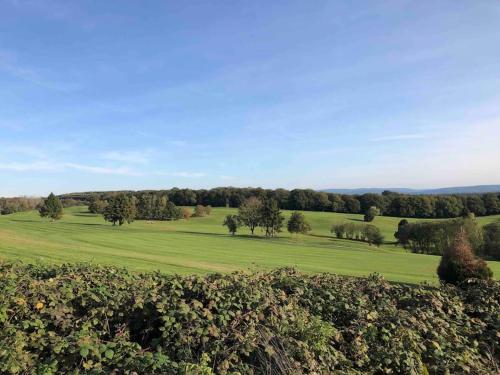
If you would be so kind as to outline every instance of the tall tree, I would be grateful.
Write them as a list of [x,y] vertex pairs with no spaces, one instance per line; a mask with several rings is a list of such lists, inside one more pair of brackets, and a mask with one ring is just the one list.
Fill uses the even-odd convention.
[[63,215],[63,207],[61,201],[52,193],[51,192],[49,196],[44,201],[43,205],[39,208],[39,213],[41,217],[48,217],[52,219],[52,221],[60,219]]
[[117,222],[121,226],[126,222],[130,224],[134,219],[136,215],[136,208],[135,201],[130,197],[122,193],[112,198],[104,211],[103,215],[105,220],[113,223],[114,226]]
[[282,230],[284,218],[280,210],[276,201],[272,199],[266,199],[263,203],[261,209],[261,221],[260,225],[265,231],[265,235],[268,237],[273,237]]
[[311,227],[302,213],[298,212],[293,212],[289,220],[288,221],[287,226],[288,232],[298,234],[296,233],[300,233],[305,234],[311,230]]
[[253,235],[255,228],[259,226],[261,221],[261,214],[262,202],[258,198],[254,197],[250,197],[245,200],[239,208],[238,215],[242,224],[248,227]]

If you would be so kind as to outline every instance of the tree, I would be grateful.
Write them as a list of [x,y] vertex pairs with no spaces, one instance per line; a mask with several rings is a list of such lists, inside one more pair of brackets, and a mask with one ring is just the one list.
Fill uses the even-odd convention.
[[451,246],[448,247],[444,252],[437,270],[438,275],[440,279],[445,282],[457,285],[470,278],[487,279],[491,279],[492,275],[492,271],[488,267],[485,261],[475,257],[471,246],[466,234],[465,230],[460,230],[457,234]]
[[483,227],[484,239],[484,243],[482,251],[484,255],[485,255],[496,260],[500,260],[500,223],[492,223]]
[[51,192],[49,196],[44,201],[42,205],[39,209],[39,213],[41,217],[49,217],[52,221],[60,219],[63,215],[63,207],[61,201],[52,193]]
[[95,214],[102,214],[108,203],[104,200],[99,199],[97,196],[93,195],[89,200],[89,204],[88,209],[89,212]]
[[242,224],[248,227],[253,235],[255,228],[259,226],[261,221],[261,216],[262,202],[258,198],[254,197],[250,197],[243,202],[238,211],[238,215]]
[[284,219],[278,206],[276,201],[272,199],[266,199],[263,203],[261,209],[261,220],[260,225],[265,231],[265,235],[268,237],[272,237],[281,231],[283,224]]
[[195,208],[192,216],[195,217],[202,217],[210,215],[211,211],[211,206],[209,206],[197,205]]
[[306,234],[307,232],[311,230],[311,228],[305,217],[302,213],[298,212],[293,212],[289,220],[288,221],[287,226],[288,232],[297,234],[298,233]]
[[117,222],[120,226],[126,222],[130,224],[134,219],[136,215],[136,208],[135,201],[130,197],[122,193],[112,198],[104,211],[103,216],[105,220],[111,222],[112,222],[115,226]]
[[398,244],[399,244],[403,245],[406,249],[406,245],[408,244],[408,231],[404,230],[407,228],[405,228],[409,223],[407,219],[402,219],[398,224],[398,230],[394,233],[394,237],[398,240]]
[[223,225],[227,227],[230,233],[234,236],[237,231],[237,230],[240,225],[240,220],[238,216],[236,215],[227,215],[224,220]]
[[383,243],[384,239],[378,227],[377,227],[373,225],[364,225],[363,230],[363,236],[365,240],[369,245],[374,244],[377,246],[379,246]]
[[365,213],[364,217],[364,221],[367,222],[372,222],[376,216],[380,215],[380,211],[377,207],[373,206],[370,206]]

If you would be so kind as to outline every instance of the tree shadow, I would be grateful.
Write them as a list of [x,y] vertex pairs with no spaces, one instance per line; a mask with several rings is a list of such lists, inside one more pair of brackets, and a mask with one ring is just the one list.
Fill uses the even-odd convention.
[[348,218],[348,220],[353,221],[362,222],[366,222],[362,219],[352,218]]
[[73,213],[72,216],[87,217],[97,217],[102,215],[96,214],[85,212],[76,212],[78,213]]
[[212,233],[208,232],[188,231],[182,231],[176,230],[174,231],[170,231],[172,232],[185,234],[189,234],[201,236],[223,237],[230,238],[241,238],[259,240],[274,240],[279,238],[277,237],[270,237],[260,236],[248,234],[235,234],[234,236],[228,233]]

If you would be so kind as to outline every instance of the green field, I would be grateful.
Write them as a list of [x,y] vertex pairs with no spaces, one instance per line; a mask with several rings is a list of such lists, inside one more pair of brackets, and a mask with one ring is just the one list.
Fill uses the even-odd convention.
[[[0,216],[0,258],[22,260],[26,262],[71,262],[88,261],[125,267],[135,270],[159,270],[164,272],[186,274],[214,272],[228,272],[240,269],[271,268],[286,266],[294,266],[305,272],[333,272],[341,274],[363,276],[377,271],[389,280],[414,283],[424,281],[437,282],[436,269],[440,257],[410,253],[390,243],[378,248],[359,242],[333,238],[329,231],[332,223],[348,221],[360,222],[362,215],[325,212],[304,212],[314,230],[308,235],[291,236],[284,231],[277,238],[265,239],[257,230],[255,238],[243,227],[235,238],[229,235],[221,224],[225,215],[237,212],[233,209],[219,208],[213,209],[211,216],[171,222],[154,222],[136,221],[130,225],[115,227],[105,222],[101,216],[87,213],[86,207],[74,207],[65,210],[64,218],[57,222],[41,219],[36,212],[29,212]],[[393,235],[400,218],[377,217],[374,222],[382,231],[388,242],[394,241]],[[500,274],[500,262],[488,262],[497,279]],[[500,220],[500,216],[478,218],[481,224]],[[291,214],[285,210],[285,216]]]

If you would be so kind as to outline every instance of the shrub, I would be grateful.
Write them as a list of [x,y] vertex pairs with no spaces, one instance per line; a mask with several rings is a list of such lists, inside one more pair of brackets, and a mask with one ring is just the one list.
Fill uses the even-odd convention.
[[452,245],[445,250],[441,259],[437,272],[440,279],[441,280],[448,283],[457,285],[471,278],[485,279],[489,279],[492,277],[492,273],[484,260],[478,259],[474,256],[471,245],[466,236],[465,230],[462,230],[457,233]]
[[364,221],[367,222],[372,222],[376,216],[380,215],[380,211],[377,207],[373,206],[371,206],[365,213],[364,217]]
[[184,208],[186,207],[182,208],[182,214],[183,218],[187,220],[188,219],[192,216],[192,211],[188,208]]
[[329,274],[308,275],[289,269],[252,273],[239,272],[228,275],[189,276],[185,277],[155,273],[139,274],[116,268],[91,265],[28,265],[0,262],[0,374],[99,374],[103,373],[200,374],[412,374],[495,374],[499,367],[498,314],[500,307],[500,282],[475,280],[460,289],[446,284],[438,287],[392,284],[375,275],[367,278],[346,277]]
[[223,225],[224,226],[226,226],[231,234],[234,235],[237,231],[237,230],[240,225],[240,220],[238,216],[236,215],[227,215],[224,220]]
[[334,224],[331,229],[331,232],[335,234],[337,238],[341,238],[354,239],[366,242],[379,246],[384,243],[384,238],[379,228],[373,225],[366,224],[342,223],[340,224]]
[[483,227],[484,239],[484,244],[482,250],[483,254],[488,257],[496,260],[500,260],[500,223],[492,223]]
[[197,205],[194,209],[193,215],[191,216],[196,217],[202,217],[210,215],[211,211],[211,206],[209,206]]
[[39,209],[39,213],[41,217],[49,217],[52,221],[60,219],[63,215],[63,206],[60,200],[52,192],[44,201],[42,205]]
[[288,221],[287,226],[288,232],[293,233],[300,233],[305,234],[311,230],[311,227],[302,213],[298,212],[293,212],[289,220]]

